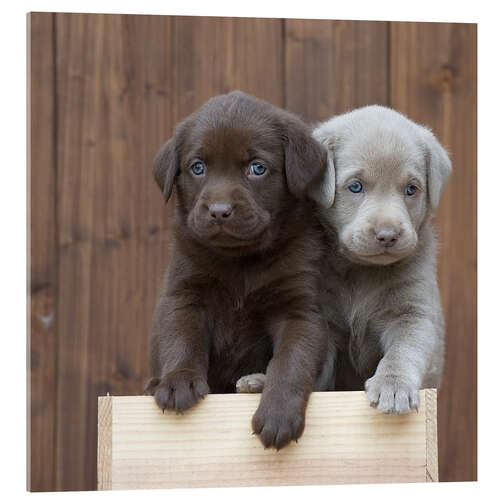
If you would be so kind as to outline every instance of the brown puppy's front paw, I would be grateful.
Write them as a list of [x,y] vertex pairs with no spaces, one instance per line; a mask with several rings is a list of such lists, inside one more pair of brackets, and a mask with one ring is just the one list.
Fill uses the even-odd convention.
[[[305,426],[305,403],[293,401],[284,402],[282,397],[277,400],[271,400],[271,396],[262,400],[252,420],[252,426],[254,433],[258,435],[265,448],[273,447],[278,450],[282,448],[293,440],[297,441],[302,434]],[[292,396],[292,400],[297,398]]]
[[199,375],[196,371],[188,369],[180,369],[169,373],[161,379],[153,378],[146,384],[145,392],[154,396],[157,404],[162,410],[174,410],[178,413],[182,413],[193,406],[209,392],[209,388],[207,383],[203,376]]
[[236,391],[239,393],[262,393],[265,383],[266,375],[262,373],[256,373],[247,375],[240,378],[236,383]]
[[155,390],[157,385],[160,383],[161,379],[157,377],[151,377],[146,383],[144,387],[144,391],[143,391],[145,395],[154,395]]

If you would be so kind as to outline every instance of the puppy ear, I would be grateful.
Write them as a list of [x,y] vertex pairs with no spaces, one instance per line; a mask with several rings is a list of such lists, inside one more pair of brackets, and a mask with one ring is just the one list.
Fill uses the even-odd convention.
[[335,175],[334,152],[333,147],[329,145],[327,139],[323,138],[318,132],[316,128],[312,134],[315,139],[327,149],[327,164],[323,174],[318,177],[309,187],[308,192],[309,197],[325,208],[330,208],[334,204],[336,181]]
[[153,168],[153,174],[156,181],[162,191],[166,201],[168,201],[171,195],[175,177],[179,170],[178,154],[176,150],[176,138],[175,135],[164,144],[154,159]]
[[451,163],[447,153],[429,129],[424,128],[423,131],[426,157],[427,175],[427,188],[430,205],[434,211],[437,207],[441,196],[452,170]]
[[288,187],[290,191],[295,197],[300,198],[305,196],[313,182],[317,180],[324,171],[326,167],[327,150],[312,137],[310,128],[297,117],[291,114],[285,119],[284,130],[284,144],[285,170]]
[[192,118],[190,116],[177,125],[174,131],[173,137],[165,143],[155,157],[153,164],[153,174],[156,181],[162,191],[166,201],[168,201],[171,195],[175,179],[180,170],[180,150],[184,141],[185,136],[188,129],[192,123]]

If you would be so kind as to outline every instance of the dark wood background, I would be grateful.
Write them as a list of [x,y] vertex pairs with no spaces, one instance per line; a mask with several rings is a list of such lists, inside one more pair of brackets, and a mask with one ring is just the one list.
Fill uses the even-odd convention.
[[177,122],[212,96],[239,88],[299,114],[309,121],[318,121],[359,106],[375,103],[392,106],[415,120],[430,125],[452,156],[454,172],[439,209],[438,226],[441,240],[439,276],[447,324],[447,365],[439,401],[440,476],[443,481],[476,480],[476,24],[455,24],[340,21],[37,13],[29,16],[30,217],[29,358],[29,489],[34,490],[80,490],[96,488],[96,415],[98,395],[140,394],[148,371],[148,337],[159,280],[169,258],[170,205],[166,207],[151,174],[152,159]]

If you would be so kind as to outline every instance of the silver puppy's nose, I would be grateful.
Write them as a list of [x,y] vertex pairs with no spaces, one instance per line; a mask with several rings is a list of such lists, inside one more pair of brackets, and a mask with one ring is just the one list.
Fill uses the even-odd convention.
[[377,230],[376,229],[375,234],[376,238],[381,246],[388,248],[394,246],[398,239],[400,234],[399,229],[398,231],[392,228],[381,228]]
[[232,214],[233,209],[231,205],[222,203],[214,203],[209,206],[209,211],[211,218],[215,221],[219,222],[223,222],[228,219],[229,219]]

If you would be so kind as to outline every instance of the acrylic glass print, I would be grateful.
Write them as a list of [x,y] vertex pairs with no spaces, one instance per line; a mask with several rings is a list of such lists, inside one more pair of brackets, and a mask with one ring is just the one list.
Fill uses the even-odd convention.
[[[190,487],[476,480],[476,24],[41,13],[28,14],[29,154],[29,410],[28,489],[35,491]],[[416,333],[418,341],[391,351],[395,317],[400,331]],[[428,340],[440,326],[444,318],[445,351]],[[366,108],[358,114],[339,116],[370,104],[392,108],[412,121],[382,108]],[[178,313],[203,303],[202,317]],[[416,254],[428,264],[405,266]],[[395,291],[395,268],[404,287]],[[387,383],[394,373],[402,375],[395,386]],[[237,90],[242,92],[214,100],[208,99]],[[355,333],[381,331],[380,337]]]

